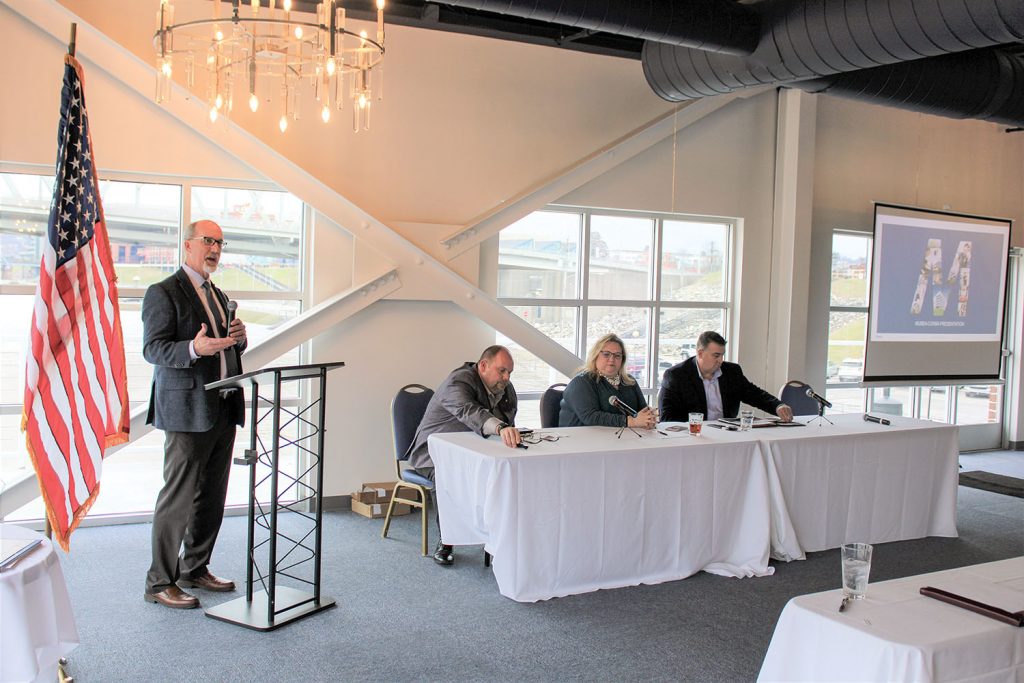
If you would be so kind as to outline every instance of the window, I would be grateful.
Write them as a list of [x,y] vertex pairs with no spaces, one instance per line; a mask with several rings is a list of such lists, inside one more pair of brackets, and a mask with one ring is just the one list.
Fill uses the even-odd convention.
[[[100,188],[119,285],[121,321],[125,345],[130,405],[133,410],[148,403],[153,368],[142,356],[141,304],[146,288],[173,273],[181,262],[182,227],[197,218],[210,218],[222,225],[227,243],[215,281],[239,304],[239,316],[246,321],[250,345],[260,343],[277,327],[301,314],[303,303],[303,260],[306,225],[304,204],[289,193],[251,186],[215,187],[195,184],[190,180],[151,182],[139,179],[101,178]],[[0,297],[7,322],[0,334],[0,489],[33,474],[20,428],[29,329],[52,192],[52,176],[0,172]],[[149,512],[162,482],[163,434],[154,431],[105,458],[102,479],[104,493],[92,508],[92,515]],[[228,505],[247,504],[247,468],[232,476]],[[37,499],[7,519],[34,519],[43,516],[42,499]],[[281,449],[284,460],[297,472],[299,466],[298,449]],[[278,365],[302,362],[297,348],[277,361]],[[288,400],[298,402],[300,385],[288,382]],[[239,456],[249,442],[242,431],[235,442]],[[186,209],[185,196],[190,199],[191,213]]]
[[[627,369],[651,395],[655,392],[665,369],[695,353],[697,335],[706,330],[727,331],[729,322],[733,223],[724,219],[555,206],[532,214],[501,231],[499,238],[498,296],[504,305],[556,341],[583,358],[595,339],[611,331],[622,337],[627,348]],[[552,383],[569,380],[523,349],[511,346],[516,361],[515,384],[522,398],[536,398]]]

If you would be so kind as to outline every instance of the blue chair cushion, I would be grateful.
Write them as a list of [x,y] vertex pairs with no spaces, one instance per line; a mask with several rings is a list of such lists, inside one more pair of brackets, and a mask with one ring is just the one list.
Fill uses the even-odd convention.
[[434,490],[434,482],[410,469],[406,469],[402,471],[402,479],[406,482],[422,486],[430,490]]

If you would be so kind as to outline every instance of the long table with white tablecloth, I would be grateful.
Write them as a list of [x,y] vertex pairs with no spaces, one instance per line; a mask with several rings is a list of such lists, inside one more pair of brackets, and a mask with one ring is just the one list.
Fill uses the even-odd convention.
[[987,682],[1024,680],[1024,629],[919,594],[919,589],[928,585],[1013,612],[1024,609],[1024,556],[985,564],[869,584],[866,599],[851,603],[842,613],[837,610],[843,591],[837,590],[792,598],[781,614],[759,675],[759,681],[874,681]]
[[447,544],[482,544],[494,557],[494,571],[502,594],[517,600],[529,601],[595,590],[683,578],[701,570],[732,576],[761,576],[772,573],[767,564],[768,553],[787,561],[852,540],[874,543],[930,536],[956,536],[957,431],[949,425],[895,417],[891,426],[863,422],[861,415],[838,415],[829,423],[728,432],[706,426],[700,438],[644,432],[644,437],[601,427],[562,428],[543,432],[563,439],[531,445],[528,450],[506,448],[499,440],[470,433],[439,434],[430,437],[429,448],[435,465],[442,536]]
[[596,590],[680,579],[702,570],[728,576],[759,576],[768,574],[769,503],[765,469],[756,442],[721,443],[712,440],[639,438],[628,431],[618,440],[610,427],[565,428],[544,433],[564,435],[558,442],[542,442],[526,450],[506,448],[501,441],[469,433],[431,435],[429,445],[435,468],[442,537],[452,545],[483,543],[493,557],[493,569],[501,594],[519,601],[532,601]]
[[806,427],[754,429],[765,459],[772,499],[772,557],[784,560],[802,559],[805,553],[837,547],[847,542],[879,543],[932,536],[955,537],[958,476],[958,435],[957,426],[893,416],[891,426],[865,422],[861,414],[832,415],[833,425],[819,421]]

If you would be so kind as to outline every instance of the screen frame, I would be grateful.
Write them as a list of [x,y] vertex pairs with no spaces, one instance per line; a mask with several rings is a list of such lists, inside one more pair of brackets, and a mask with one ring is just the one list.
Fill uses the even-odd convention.
[[[871,269],[868,302],[867,324],[865,331],[864,374],[861,386],[877,386],[897,382],[904,386],[928,386],[938,384],[963,384],[999,381],[1003,379],[1007,316],[1008,295],[1010,280],[1009,266],[1013,223],[1012,219],[883,202],[873,202]],[[929,375],[881,374],[868,374],[875,319],[879,271],[877,227],[880,209],[886,209],[911,212],[1005,225],[1005,236],[1006,250],[1002,256],[1003,272],[999,318],[998,352],[995,359],[995,369],[993,373],[941,373]]]

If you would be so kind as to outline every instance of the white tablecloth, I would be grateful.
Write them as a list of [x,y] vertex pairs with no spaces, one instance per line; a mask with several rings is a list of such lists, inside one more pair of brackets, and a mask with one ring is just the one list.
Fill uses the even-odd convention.
[[556,443],[542,442],[526,450],[506,448],[497,438],[484,439],[472,432],[432,435],[428,444],[435,467],[442,536],[451,545],[483,543],[493,557],[493,569],[501,594],[519,601],[532,601],[602,589],[681,579],[702,570],[726,576],[763,576],[773,572],[768,565],[769,537],[769,497],[764,463],[755,440],[723,441],[718,434],[697,438],[668,439],[649,432],[641,439],[627,431],[617,440],[614,428],[584,427],[543,431],[567,436]]
[[[1024,681],[1024,630],[918,594],[923,586],[941,588],[1012,611],[1024,610],[1024,557],[868,585],[867,599],[853,603],[842,613],[837,612],[842,590],[836,590],[793,598],[782,612],[761,670],[758,681],[968,681],[987,682]],[[839,575],[839,559],[837,553],[836,571]]]
[[836,425],[758,429],[751,432],[760,440],[771,489],[772,509],[772,556],[784,560],[803,559],[805,552],[835,548],[847,542],[879,543],[932,536],[957,537],[958,435],[956,426],[892,416],[890,427],[863,421],[862,414],[829,416]]
[[[4,683],[16,681],[57,681],[57,663],[78,645],[78,635],[62,571],[56,554],[49,540],[43,539],[42,544],[24,557],[12,568],[0,573],[0,680]],[[11,525],[0,525],[0,537],[21,539],[40,538],[38,533]]]

